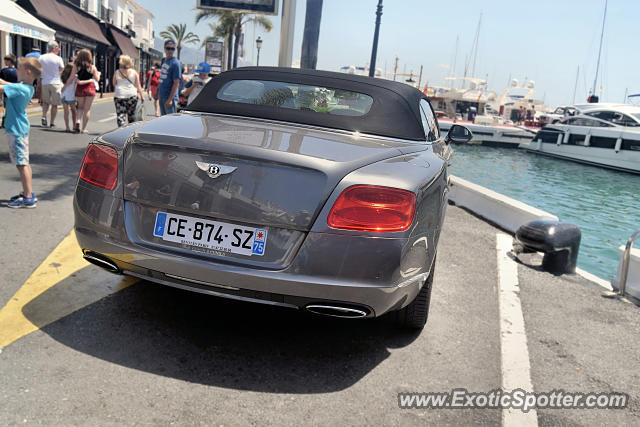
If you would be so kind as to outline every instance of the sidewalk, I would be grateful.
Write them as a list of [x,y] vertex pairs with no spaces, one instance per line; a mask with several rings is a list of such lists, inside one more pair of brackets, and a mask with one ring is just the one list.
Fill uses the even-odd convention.
[[[31,112],[37,109],[41,109],[40,99],[36,98],[32,98],[31,103],[26,107],[27,112]],[[107,92],[109,93],[97,93],[94,102],[100,99],[112,99],[115,93],[111,92]]]

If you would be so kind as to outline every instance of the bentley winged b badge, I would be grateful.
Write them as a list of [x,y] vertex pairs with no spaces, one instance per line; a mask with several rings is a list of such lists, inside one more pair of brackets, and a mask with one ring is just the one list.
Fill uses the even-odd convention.
[[196,160],[195,162],[198,168],[206,172],[210,178],[216,178],[222,175],[231,173],[237,169],[237,167],[228,166],[202,162]]

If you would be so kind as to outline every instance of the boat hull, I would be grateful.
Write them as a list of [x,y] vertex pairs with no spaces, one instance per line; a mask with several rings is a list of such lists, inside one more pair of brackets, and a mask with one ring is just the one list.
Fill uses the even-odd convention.
[[[636,174],[640,174],[640,134],[627,132],[617,135],[600,136],[602,141],[610,140],[611,147],[600,147],[584,145],[587,134],[559,132],[555,142],[551,142],[551,138],[538,135],[532,141],[521,143],[519,147],[530,152],[607,168]],[[592,129],[590,138],[595,139],[598,132]]]
[[[485,125],[474,124],[470,122],[464,122],[460,121],[456,123],[465,125],[473,133],[473,139],[467,143],[472,144],[477,144],[486,146],[506,148],[518,148],[519,144],[530,140],[535,135],[535,131],[528,130],[513,126]],[[442,132],[447,132],[454,123],[451,121],[439,119],[439,125]]]

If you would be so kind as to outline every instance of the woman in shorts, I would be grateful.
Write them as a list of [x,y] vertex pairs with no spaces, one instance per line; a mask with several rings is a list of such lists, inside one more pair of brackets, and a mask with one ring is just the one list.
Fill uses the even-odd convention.
[[[72,74],[77,77],[75,95],[77,99],[77,120],[73,131],[77,132],[88,133],[86,128],[90,115],[90,111],[93,100],[96,94],[96,89],[94,80],[99,81],[100,77],[100,73],[93,63],[92,53],[88,49],[83,49],[78,52],[73,65]],[[79,126],[82,121],[82,127]]]

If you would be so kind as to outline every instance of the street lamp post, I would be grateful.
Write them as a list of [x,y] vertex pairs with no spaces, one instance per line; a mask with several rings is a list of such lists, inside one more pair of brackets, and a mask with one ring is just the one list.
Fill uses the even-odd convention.
[[376,19],[374,37],[372,50],[371,59],[369,67],[369,77],[374,77],[375,73],[376,62],[378,42],[379,32],[380,23],[381,19],[383,4],[382,6],[383,1],[379,0],[378,2],[376,14]]
[[260,51],[262,46],[262,42],[263,42],[260,36],[258,36],[258,38],[256,40],[257,53],[257,57],[256,66],[259,66],[259,61]]

